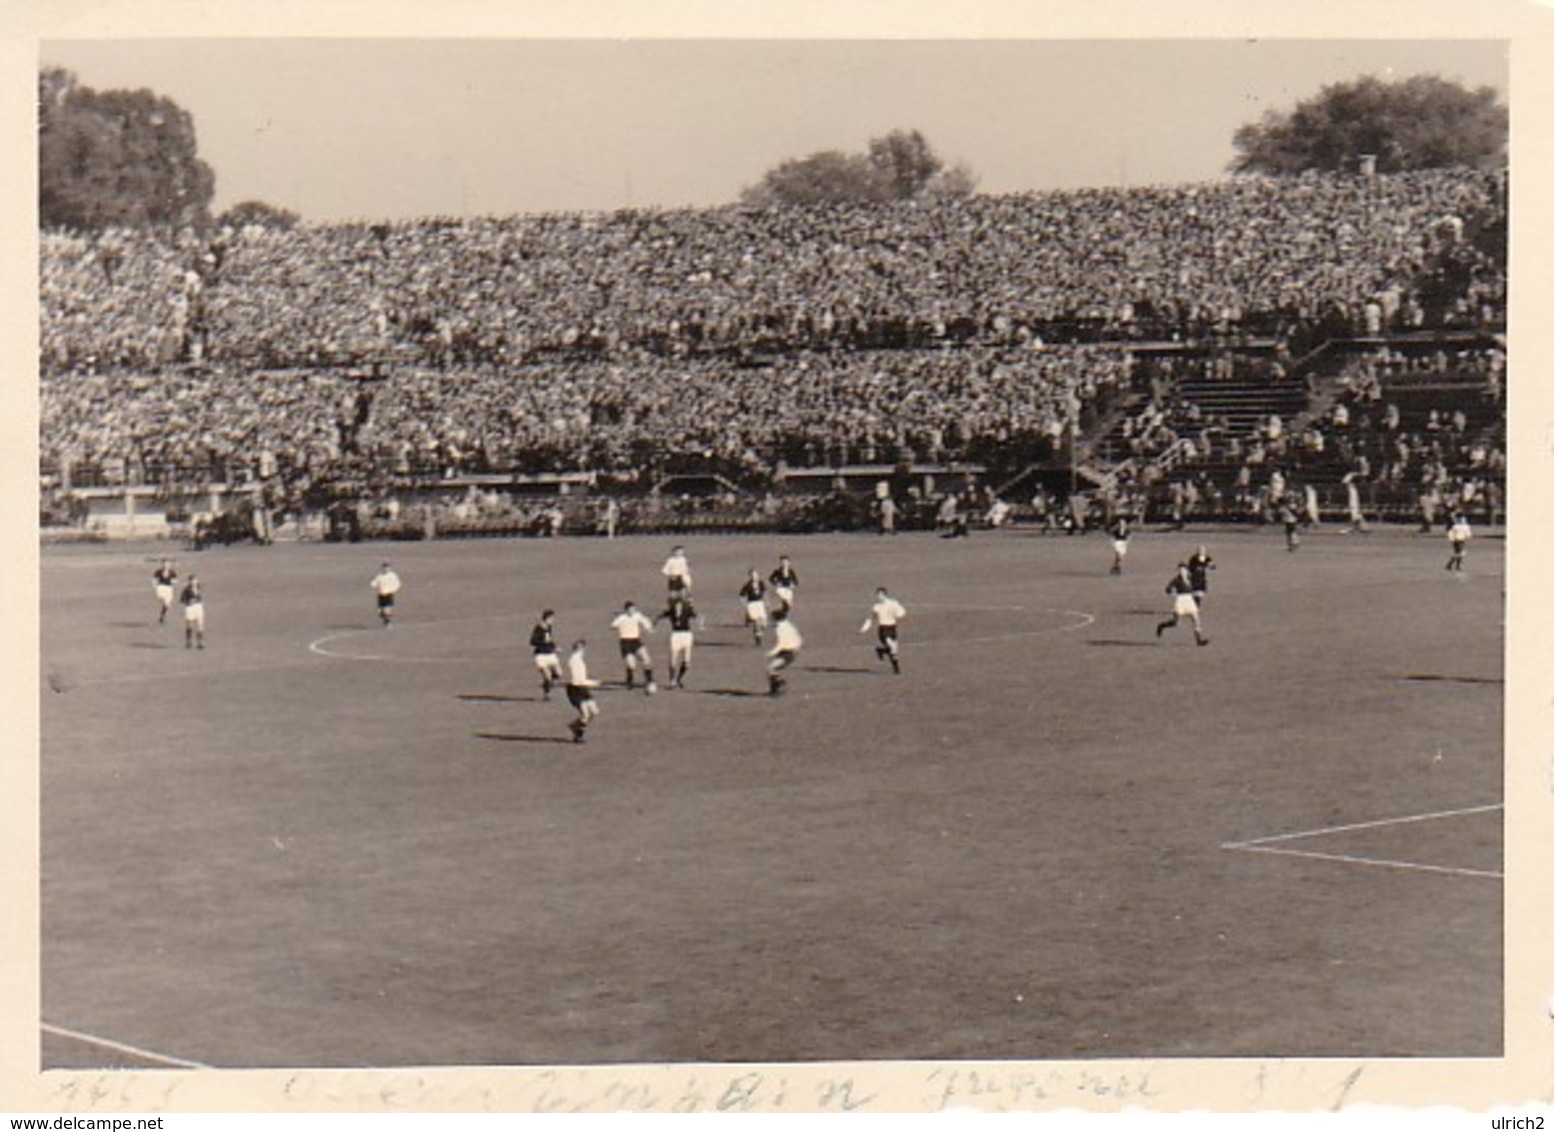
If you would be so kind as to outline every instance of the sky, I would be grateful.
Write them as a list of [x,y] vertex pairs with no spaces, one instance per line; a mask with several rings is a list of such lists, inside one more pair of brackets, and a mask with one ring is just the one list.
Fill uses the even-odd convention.
[[921,130],[942,158],[971,167],[985,192],[1200,181],[1221,176],[1232,157],[1235,127],[1367,73],[1398,79],[1421,72],[1508,91],[1508,48],[1498,40],[1138,40],[1014,41],[346,39],[42,39],[40,63],[66,67],[95,89],[146,87],[170,97],[193,114],[202,155],[216,172],[215,211],[252,198],[294,210],[310,221],[715,205],[730,202],[774,164],[823,149],[862,151],[870,138],[897,128]]

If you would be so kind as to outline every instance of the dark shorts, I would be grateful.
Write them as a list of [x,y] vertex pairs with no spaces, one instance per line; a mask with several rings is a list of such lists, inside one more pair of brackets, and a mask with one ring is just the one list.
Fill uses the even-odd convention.
[[897,626],[878,626],[878,638],[881,643],[884,644],[897,640],[898,636]]
[[579,707],[593,699],[591,689],[583,686],[568,685],[566,691],[568,702],[574,707]]
[[636,639],[626,640],[624,639],[619,641],[619,649],[621,657],[628,657],[636,655],[643,648],[641,639]]
[[395,601],[394,595],[390,594],[379,594],[377,600],[378,609],[390,609],[394,607]]

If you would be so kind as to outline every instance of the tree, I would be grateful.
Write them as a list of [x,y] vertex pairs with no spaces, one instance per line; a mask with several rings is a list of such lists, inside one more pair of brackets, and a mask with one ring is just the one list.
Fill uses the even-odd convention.
[[1508,113],[1491,86],[1473,89],[1433,76],[1420,75],[1389,84],[1373,76],[1328,86],[1287,113],[1271,111],[1260,122],[1239,127],[1232,140],[1239,153],[1230,166],[1232,171],[1286,175],[1312,170],[1356,171],[1362,157],[1373,156],[1377,172],[1391,172],[1452,166],[1491,167],[1504,164],[1508,137]]
[[940,198],[968,197],[975,194],[979,180],[968,165],[959,162],[953,166],[939,170],[924,186],[920,194],[925,197]]
[[741,198],[746,204],[764,207],[783,205],[808,205],[830,202],[855,203],[882,200],[874,169],[866,158],[833,150],[817,152],[803,158],[786,160],[767,172],[758,184],[744,191]]
[[293,211],[256,200],[247,200],[231,206],[217,218],[216,225],[238,229],[249,226],[280,230],[288,230],[296,226],[302,218]]
[[971,195],[977,180],[963,164],[948,169],[919,131],[896,130],[870,141],[865,154],[850,154],[835,150],[820,151],[803,158],[786,160],[767,172],[758,183],[741,193],[742,203],[757,207],[827,203],[876,203],[915,199],[921,197]]
[[868,143],[868,159],[877,179],[888,194],[888,199],[903,200],[917,196],[943,167],[943,163],[919,131],[895,130]]
[[214,173],[199,156],[192,117],[175,103],[148,90],[99,92],[79,84],[72,73],[51,67],[39,76],[39,208],[42,227],[95,231],[110,227],[173,229],[204,226],[209,221],[209,205],[214,193]]

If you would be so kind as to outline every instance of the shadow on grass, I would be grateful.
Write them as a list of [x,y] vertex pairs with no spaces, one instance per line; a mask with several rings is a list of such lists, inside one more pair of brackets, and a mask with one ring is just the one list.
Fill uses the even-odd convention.
[[542,702],[543,698],[538,696],[513,696],[495,693],[460,693],[456,695],[460,701],[479,703],[531,703]]
[[710,688],[696,691],[692,694],[739,698],[767,698],[769,694],[765,691],[758,691],[747,689],[725,688]]
[[1098,639],[1085,642],[1090,647],[1156,647],[1160,642],[1156,640],[1109,639]]
[[165,650],[169,649],[173,646],[167,643],[155,642],[132,642],[128,647],[141,650]]
[[1410,674],[1395,678],[1402,681],[1409,682],[1446,682],[1463,684],[1504,685],[1504,678],[1465,676],[1457,676],[1437,674]]
[[802,671],[835,674],[862,674],[869,675],[876,674],[878,670],[866,667],[833,666],[813,665],[805,665]]
[[578,745],[571,738],[555,736],[521,735],[488,732],[474,732],[476,738],[500,742],[513,743],[546,744],[558,744],[568,746]]
[[322,626],[326,631],[333,632],[358,631],[365,631],[372,628],[376,628],[381,627],[376,623],[354,623],[352,624],[333,624]]
[[165,623],[159,623],[155,621],[148,620],[146,621],[112,621],[107,624],[111,627],[128,629],[153,628],[164,627]]

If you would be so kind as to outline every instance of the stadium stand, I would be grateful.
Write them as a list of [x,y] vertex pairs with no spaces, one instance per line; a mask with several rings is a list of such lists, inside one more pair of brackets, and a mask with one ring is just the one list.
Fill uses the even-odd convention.
[[[1374,512],[1390,517],[1431,483],[1446,501],[1484,500],[1503,485],[1504,409],[1505,181],[1501,175],[1454,170],[1373,177],[1236,178],[1213,184],[992,196],[888,206],[691,210],[239,229],[161,242],[141,233],[42,236],[42,476],[46,489],[250,485],[283,510],[486,476],[529,478],[582,473],[590,489],[637,497],[671,480],[700,483],[754,513],[816,469],[854,468],[841,485],[872,487],[883,469],[977,467],[1002,492],[1084,493],[1145,518],[1262,516],[1276,476],[1312,485],[1325,509],[1339,508],[1347,476],[1363,476]],[[589,505],[572,498],[567,529],[593,529]],[[1376,386],[1398,423],[1375,413]]]

